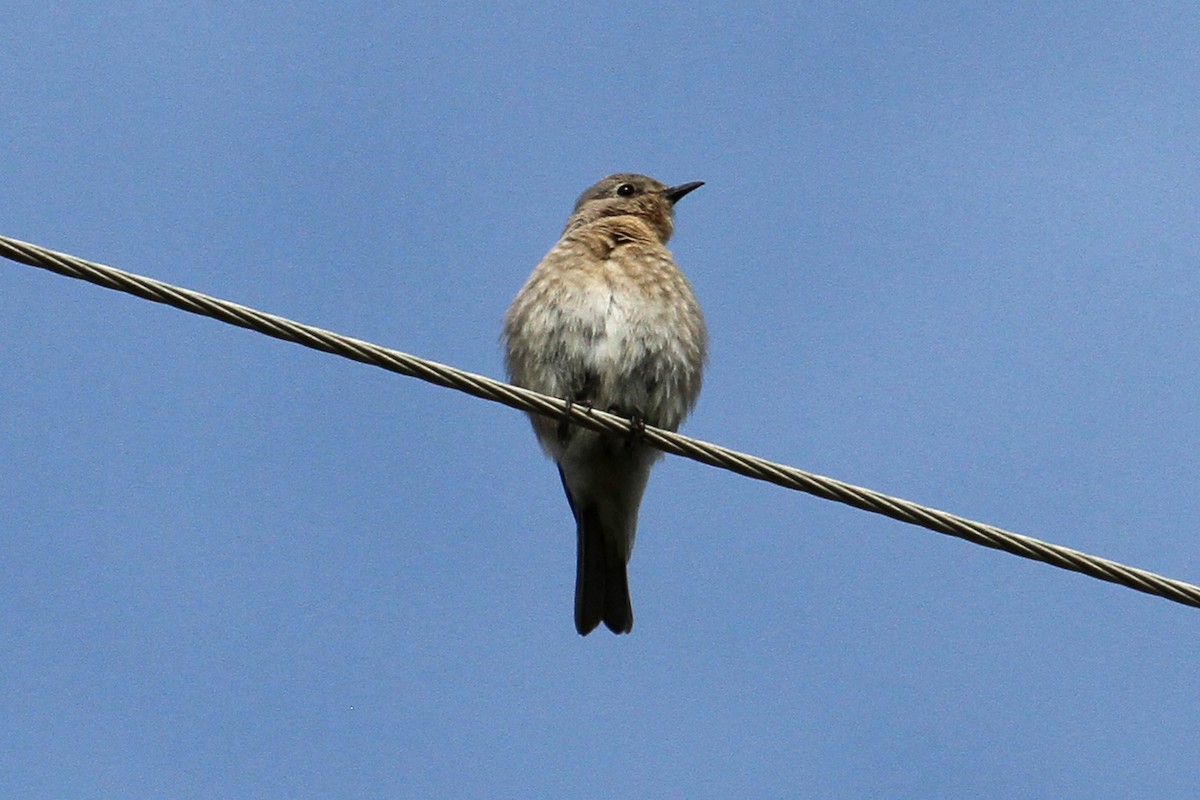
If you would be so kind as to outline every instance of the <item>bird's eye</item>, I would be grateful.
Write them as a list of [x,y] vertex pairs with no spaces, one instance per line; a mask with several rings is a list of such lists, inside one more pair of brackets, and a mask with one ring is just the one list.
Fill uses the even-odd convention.
[[636,192],[636,187],[630,183],[624,183],[617,187],[616,192],[618,196],[625,197],[633,196]]

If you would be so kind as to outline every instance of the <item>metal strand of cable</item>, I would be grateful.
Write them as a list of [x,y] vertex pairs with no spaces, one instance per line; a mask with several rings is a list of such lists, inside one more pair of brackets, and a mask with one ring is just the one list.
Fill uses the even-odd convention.
[[[633,436],[631,420],[564,401],[452,367],[342,335],[0,235],[0,255],[17,262],[44,269],[326,352],[463,392],[525,411],[563,419],[592,430]],[[1200,587],[1116,562],[970,520],[847,483],[780,464],[669,431],[646,426],[640,435],[647,444],[669,453],[921,527],[1195,607],[1200,607]]]

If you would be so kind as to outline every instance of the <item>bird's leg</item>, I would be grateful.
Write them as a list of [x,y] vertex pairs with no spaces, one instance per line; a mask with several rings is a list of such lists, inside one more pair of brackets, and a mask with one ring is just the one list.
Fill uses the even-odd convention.
[[[565,447],[569,443],[571,436],[571,422],[566,418],[560,420],[556,431],[558,439],[561,445]],[[589,413],[593,410],[593,406],[590,400],[578,400],[566,399],[564,403],[565,412],[569,415],[572,409],[577,405],[583,406],[584,410]]]
[[630,418],[630,433],[626,445],[627,450],[633,450],[636,444],[640,444],[644,440],[646,424],[644,418],[640,413],[636,411]]
[[631,438],[644,438],[646,425],[643,417],[636,413],[631,419]]
[[[568,418],[565,417],[559,421],[556,431],[559,443],[565,448],[569,442],[570,436],[570,423]],[[568,398],[564,402],[565,413],[569,416],[574,404],[573,400]]]
[[640,409],[634,408],[628,410],[618,405],[608,407],[609,412],[629,419],[629,430],[625,445],[627,450],[632,450],[636,444],[640,443],[644,437],[646,425],[644,416]]
[[[594,381],[589,375],[584,381],[580,389],[573,393],[572,397],[565,400],[565,409],[568,416],[575,405],[583,405],[586,411],[590,413],[593,408],[591,397],[593,390]],[[569,419],[565,418],[559,421],[557,429],[557,436],[561,445],[565,447],[569,442],[571,434],[571,425]]]

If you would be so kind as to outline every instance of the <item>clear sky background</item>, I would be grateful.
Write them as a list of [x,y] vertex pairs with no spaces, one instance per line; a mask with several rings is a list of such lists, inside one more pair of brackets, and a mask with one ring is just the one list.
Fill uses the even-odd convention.
[[[1193,3],[1012,4],[991,12],[960,3],[696,3],[676,12],[627,4],[320,4],[10,3],[0,58],[1,233],[499,378],[499,318],[587,185],[615,170],[708,184],[679,204],[673,249],[707,311],[712,353],[704,390],[686,433],[1185,580],[1200,581],[1200,9]],[[658,465],[644,503],[631,576],[636,625],[629,637],[573,632],[574,527],[556,475],[519,412],[21,265],[0,264],[0,796],[25,798],[434,797],[1195,798],[1200,780],[1200,611],[672,457]]]

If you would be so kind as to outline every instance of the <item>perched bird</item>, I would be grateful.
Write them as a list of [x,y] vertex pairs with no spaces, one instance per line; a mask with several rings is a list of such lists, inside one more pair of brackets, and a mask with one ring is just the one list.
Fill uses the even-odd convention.
[[[673,231],[673,206],[702,183],[698,181],[671,187],[641,174],[611,174],[581,193],[559,241],[539,263],[506,312],[502,337],[507,371],[512,383],[578,404],[630,417],[635,422],[675,431],[698,400],[706,354],[706,327],[693,291],[665,246]],[[556,463],[577,527],[576,630],[585,636],[602,622],[614,633],[629,633],[633,620],[626,568],[633,548],[639,507],[652,465],[662,454],[629,436],[605,435],[531,414],[532,426],[543,449]]]

